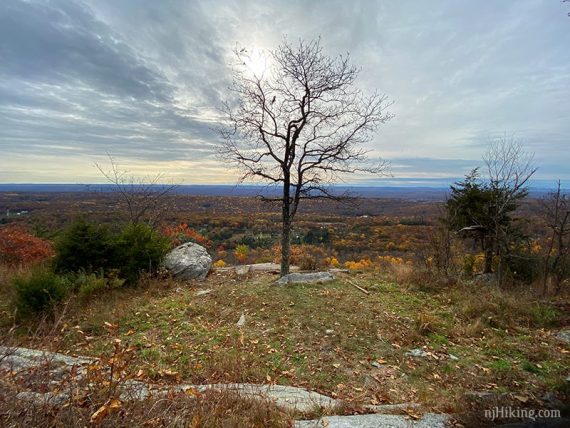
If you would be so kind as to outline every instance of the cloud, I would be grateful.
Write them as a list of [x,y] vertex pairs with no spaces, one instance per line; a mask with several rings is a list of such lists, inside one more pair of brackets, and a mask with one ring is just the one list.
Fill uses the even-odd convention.
[[523,0],[516,2],[478,2],[445,0],[424,9],[413,1],[347,1],[309,2],[298,0],[243,1],[131,0],[4,0],[0,6],[0,181],[31,181],[73,182],[99,179],[91,164],[109,153],[140,172],[154,167],[188,182],[235,182],[236,176],[214,157],[219,136],[212,129],[220,121],[219,107],[228,96],[229,74],[228,61],[235,43],[262,48],[274,48],[286,34],[289,39],[321,37],[326,50],[333,55],[350,52],[353,62],[362,68],[360,83],[365,91],[378,90],[396,101],[392,109],[396,115],[367,146],[373,154],[392,160],[396,177],[457,177],[479,162],[490,136],[512,132],[536,158],[542,178],[569,178],[570,101],[566,95],[570,86],[569,23],[563,6],[547,0]]
[[44,3],[9,1],[3,3],[3,12],[0,16],[0,32],[2,64],[0,72],[3,77],[17,76],[24,81],[41,81],[47,83],[64,83],[68,85],[88,85],[102,92],[140,99],[168,100],[169,96],[168,84],[159,70],[152,70],[144,59],[116,37],[111,29],[97,21],[89,9],[71,1],[64,0]]

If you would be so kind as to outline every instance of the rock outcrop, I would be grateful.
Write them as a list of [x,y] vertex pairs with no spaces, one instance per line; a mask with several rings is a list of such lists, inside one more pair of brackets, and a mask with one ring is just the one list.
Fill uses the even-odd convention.
[[[226,391],[234,393],[244,398],[267,400],[288,411],[305,412],[333,412],[342,403],[338,400],[316,392],[292,386],[257,384],[210,384],[202,385],[182,384],[165,386],[152,384],[139,380],[129,379],[118,385],[119,397],[121,401],[144,400],[154,397],[167,396],[174,392],[196,391],[202,393],[209,390]],[[23,390],[18,393],[16,397],[33,405],[48,405],[57,407],[67,404],[74,393],[72,378],[79,380],[86,374],[86,366],[97,363],[98,359],[83,357],[74,357],[57,353],[21,348],[12,348],[0,346],[0,371],[7,371],[25,381],[27,374],[33,376],[39,370],[46,369],[50,379],[63,381],[70,388],[56,388],[52,391]],[[419,408],[418,404],[405,403],[401,404],[371,405],[362,406],[365,410],[376,413],[352,416],[328,416],[312,420],[293,421],[293,426],[297,428],[315,428],[327,426],[331,428],[360,427],[387,427],[444,428],[451,419],[449,415],[425,413],[418,421],[410,421],[407,416],[380,413],[400,412],[409,408]]]

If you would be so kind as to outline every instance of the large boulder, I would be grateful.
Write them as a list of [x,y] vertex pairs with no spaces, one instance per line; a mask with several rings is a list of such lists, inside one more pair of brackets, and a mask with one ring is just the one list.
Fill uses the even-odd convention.
[[212,264],[212,259],[205,248],[193,242],[188,242],[177,247],[168,253],[164,258],[163,265],[175,278],[187,280],[192,279],[203,279],[207,276]]

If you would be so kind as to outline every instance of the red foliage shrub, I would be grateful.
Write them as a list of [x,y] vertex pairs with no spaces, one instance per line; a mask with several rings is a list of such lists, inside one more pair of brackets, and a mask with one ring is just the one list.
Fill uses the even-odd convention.
[[184,243],[191,241],[203,246],[208,247],[212,245],[212,242],[198,232],[190,228],[186,223],[182,223],[177,226],[168,226],[164,227],[162,231],[164,235],[170,239],[173,246],[178,246]]
[[24,227],[17,225],[10,225],[0,228],[0,262],[13,265],[37,263],[53,257],[55,253],[51,242],[37,237],[27,232]]

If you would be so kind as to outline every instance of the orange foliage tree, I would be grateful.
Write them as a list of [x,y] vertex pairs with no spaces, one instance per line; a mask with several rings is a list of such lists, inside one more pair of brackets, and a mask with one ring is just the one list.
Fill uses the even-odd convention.
[[8,264],[20,264],[37,263],[48,259],[54,256],[55,252],[52,245],[49,241],[39,238],[27,232],[24,227],[16,225],[9,225],[4,227],[0,228],[0,262]]
[[249,254],[250,251],[248,246],[243,244],[239,244],[241,245],[236,246],[234,253],[235,258],[236,258],[239,263],[243,264],[247,261]]
[[182,223],[176,226],[167,226],[163,228],[163,234],[169,238],[173,246],[178,246],[184,243],[191,241],[203,246],[208,247],[212,245],[212,242],[195,230],[191,228],[185,223]]
[[[326,254],[325,249],[317,245],[295,244],[290,246],[290,260],[291,264],[301,267],[302,270],[312,270],[326,262],[325,258]],[[272,251],[275,255],[274,262],[279,263],[280,245],[278,244],[272,247]]]

